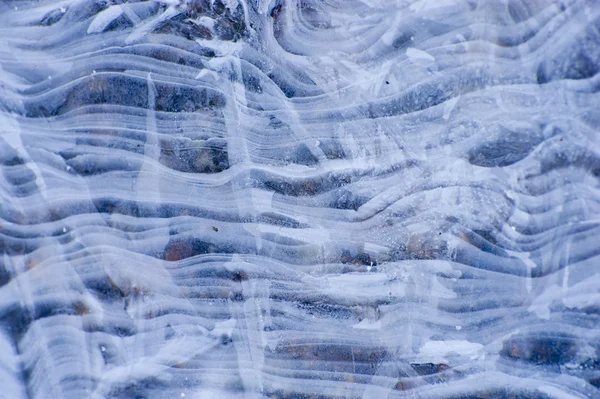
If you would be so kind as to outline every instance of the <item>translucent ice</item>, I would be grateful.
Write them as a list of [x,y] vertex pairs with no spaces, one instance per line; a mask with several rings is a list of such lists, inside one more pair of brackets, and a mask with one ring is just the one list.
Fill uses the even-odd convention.
[[600,380],[600,2],[592,0],[182,0],[140,1],[100,0],[4,1],[0,6],[0,398],[545,398],[599,398]]

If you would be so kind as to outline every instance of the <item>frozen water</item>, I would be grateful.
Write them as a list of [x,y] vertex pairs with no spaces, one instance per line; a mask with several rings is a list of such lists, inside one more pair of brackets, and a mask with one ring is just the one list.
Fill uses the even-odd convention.
[[198,0],[130,1],[108,0],[2,1],[0,9],[0,398],[554,398],[600,398],[600,2],[593,0]]

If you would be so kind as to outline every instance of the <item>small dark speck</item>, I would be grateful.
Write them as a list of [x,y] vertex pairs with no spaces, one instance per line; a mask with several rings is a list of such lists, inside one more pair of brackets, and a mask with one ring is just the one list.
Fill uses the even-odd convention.
[[225,334],[222,334],[220,338],[221,343],[222,345],[226,345],[232,341],[231,337]]
[[562,142],[563,140],[562,136],[559,141]]
[[217,227],[213,226],[212,225],[212,230],[216,232],[220,231],[219,230]]
[[386,80],[385,83],[389,85],[389,81]]

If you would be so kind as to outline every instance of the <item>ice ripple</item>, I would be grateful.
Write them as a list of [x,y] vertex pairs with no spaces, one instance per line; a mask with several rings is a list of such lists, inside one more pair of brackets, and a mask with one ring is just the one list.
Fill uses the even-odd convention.
[[7,1],[0,5],[0,354],[1,397],[14,398],[242,398],[591,398],[600,396],[600,193],[599,87],[600,51],[600,6],[593,0],[414,1],[214,0],[108,1]]

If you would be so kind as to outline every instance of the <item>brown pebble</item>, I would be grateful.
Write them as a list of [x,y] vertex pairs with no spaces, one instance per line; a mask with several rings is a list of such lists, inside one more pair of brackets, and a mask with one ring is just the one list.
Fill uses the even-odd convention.
[[175,241],[168,244],[165,250],[165,254],[164,256],[167,261],[176,261],[187,258],[192,256],[193,249],[190,243],[183,241]]

